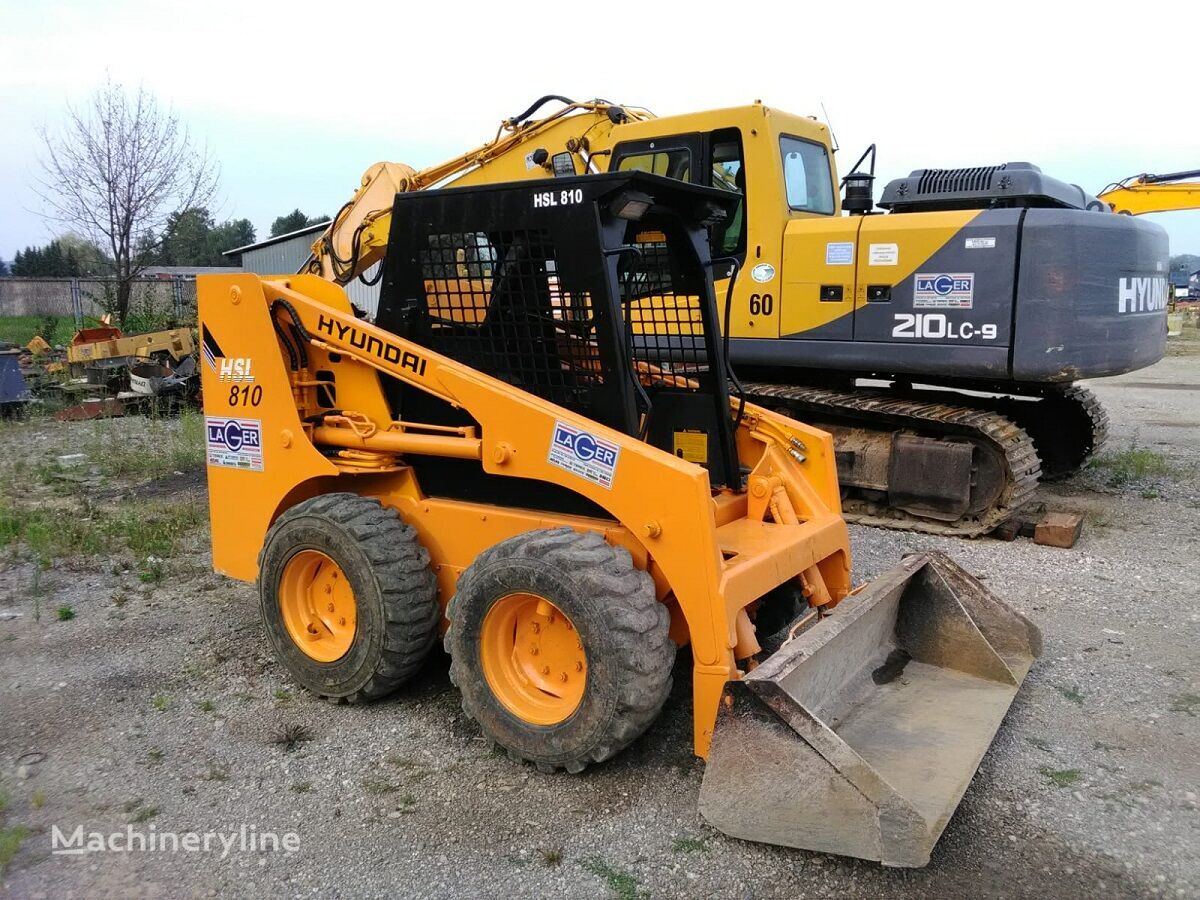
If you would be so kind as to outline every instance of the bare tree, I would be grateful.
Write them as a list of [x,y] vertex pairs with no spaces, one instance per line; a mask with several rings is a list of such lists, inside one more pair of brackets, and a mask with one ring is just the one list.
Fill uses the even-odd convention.
[[171,109],[161,109],[156,99],[141,85],[133,95],[109,80],[81,107],[68,106],[64,125],[56,132],[43,128],[40,133],[44,146],[40,195],[47,207],[46,216],[75,228],[111,252],[117,284],[113,311],[123,325],[128,314],[133,281],[153,260],[151,252],[170,215],[210,202],[217,188],[217,166],[203,147],[197,146]]

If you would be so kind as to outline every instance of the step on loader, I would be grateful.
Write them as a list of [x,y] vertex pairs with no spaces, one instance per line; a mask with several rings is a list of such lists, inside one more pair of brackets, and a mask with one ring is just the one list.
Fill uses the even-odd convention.
[[860,590],[851,590],[849,545],[830,434],[744,401],[722,345],[711,268],[706,229],[734,212],[728,194],[652,175],[625,173],[396,195],[375,323],[359,319],[341,288],[315,275],[213,275],[198,279],[214,568],[258,585],[264,626],[279,657],[299,684],[330,700],[356,702],[384,696],[417,672],[433,642],[442,636],[465,710],[490,740],[545,772],[576,772],[612,757],[649,728],[669,695],[677,647],[691,648],[695,753],[708,760],[699,802],[706,819],[733,836],[911,866],[925,865],[1040,648],[1037,629],[944,556],[920,553]]

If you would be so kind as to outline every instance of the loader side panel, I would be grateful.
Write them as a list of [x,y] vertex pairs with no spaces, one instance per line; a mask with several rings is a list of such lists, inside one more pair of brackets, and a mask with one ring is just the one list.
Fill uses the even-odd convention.
[[1066,209],[1029,209],[1023,224],[1012,376],[1019,381],[1060,382],[1119,374],[1152,365],[1165,353],[1168,258],[1167,232],[1155,223],[1127,216]]

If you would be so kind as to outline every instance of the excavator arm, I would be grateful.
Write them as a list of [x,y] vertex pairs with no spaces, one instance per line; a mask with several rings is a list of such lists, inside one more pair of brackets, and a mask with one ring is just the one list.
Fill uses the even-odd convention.
[[[502,122],[494,139],[454,158],[418,171],[403,163],[379,162],[367,169],[352,197],[337,213],[313,246],[311,255],[300,271],[315,274],[342,285],[362,276],[385,256],[390,228],[393,201],[396,194],[433,187],[492,163],[523,145],[533,144],[538,138],[549,138],[551,132],[563,131],[550,146],[566,146],[568,158],[551,157],[544,149],[534,148],[525,157],[525,171],[539,175],[563,170],[559,174],[593,173],[598,170],[591,157],[589,135],[595,130],[628,121],[643,121],[653,116],[645,110],[619,106],[600,100],[577,102],[553,94],[538,99],[527,110]],[[556,101],[564,106],[540,118],[531,118],[543,105]]]
[[1097,198],[1106,203],[1114,212],[1130,215],[1196,209],[1200,208],[1200,174],[1200,169],[1160,175],[1144,174],[1133,176],[1108,186]]

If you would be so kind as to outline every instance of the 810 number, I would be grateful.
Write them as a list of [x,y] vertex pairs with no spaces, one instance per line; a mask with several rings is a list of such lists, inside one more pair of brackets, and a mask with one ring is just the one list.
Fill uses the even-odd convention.
[[230,388],[229,405],[234,407],[241,406],[257,407],[261,403],[263,392],[261,385],[250,386],[246,385],[241,386],[235,385]]

